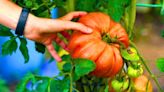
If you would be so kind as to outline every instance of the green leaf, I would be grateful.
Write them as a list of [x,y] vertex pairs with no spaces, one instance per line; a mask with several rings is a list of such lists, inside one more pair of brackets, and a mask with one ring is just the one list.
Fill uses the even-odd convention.
[[108,84],[105,88],[105,91],[103,92],[109,92],[109,88]]
[[130,47],[126,49],[121,49],[121,54],[124,59],[132,61],[137,61],[141,59],[139,57],[136,50],[134,49],[136,48]]
[[35,83],[36,82],[35,77],[33,74],[30,73],[26,74],[26,75],[21,81],[21,83],[20,81],[16,88],[15,92],[27,92],[28,89],[26,87],[28,82],[31,81],[33,82],[31,83]]
[[25,4],[27,8],[32,8],[33,6],[33,2],[30,0],[25,0]]
[[161,37],[163,37],[164,39],[164,30],[162,30],[161,33]]
[[50,78],[43,78],[36,83],[34,84],[37,86],[35,90],[37,92],[47,92],[48,89],[47,89],[49,85]]
[[68,62],[64,64],[63,67],[63,71],[66,72],[70,72],[72,68],[72,67],[71,63]]
[[44,53],[45,51],[45,46],[42,44],[35,42],[35,47],[36,51],[41,52],[39,53]]
[[158,58],[156,62],[156,65],[158,69],[162,72],[164,72],[164,58]]
[[95,69],[96,67],[95,63],[93,61],[86,59],[74,59],[73,61],[75,64],[75,72],[77,79],[76,77],[77,80],[81,77],[88,74],[89,73]]
[[62,58],[63,61],[67,62],[71,62],[72,60],[71,61],[71,56],[69,55],[63,55]]
[[0,36],[14,36],[10,31],[10,29],[1,25],[0,26]]
[[2,55],[6,55],[10,54],[10,55],[14,52],[16,51],[17,47],[16,37],[12,37],[11,39],[5,42],[2,46]]
[[[97,0],[76,0],[76,7],[75,5],[76,10],[84,11],[91,12],[95,11],[95,6],[97,2],[95,1]],[[82,6],[82,7],[81,8],[81,6]]]
[[64,66],[66,62],[64,61],[60,62],[57,62],[57,67],[61,72],[63,70],[63,66]]
[[10,92],[10,91],[6,84],[4,80],[0,79],[0,92]]
[[21,42],[21,43],[19,48],[25,60],[25,64],[26,63],[29,61],[29,57],[27,45],[27,42],[25,38],[19,38]]
[[162,15],[164,15],[164,0],[162,3],[161,14]]
[[119,22],[120,21],[123,14],[124,14],[125,8],[129,3],[131,1],[127,0],[109,0],[108,3],[108,13],[111,17],[111,18],[117,22]]
[[69,92],[70,84],[70,82],[69,77],[64,77],[62,80],[58,79],[52,80],[50,86],[51,92]]

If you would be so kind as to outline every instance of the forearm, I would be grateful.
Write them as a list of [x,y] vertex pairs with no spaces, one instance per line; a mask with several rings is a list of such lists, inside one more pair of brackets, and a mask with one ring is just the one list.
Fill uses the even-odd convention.
[[[1,6],[0,13],[0,24],[4,25],[14,30],[15,30],[20,16],[22,9],[22,8],[17,5],[13,3],[9,0],[0,0],[0,8]],[[37,18],[31,14],[29,14],[29,16],[27,20],[26,27],[25,25],[25,30],[32,30],[33,27],[32,27],[35,23],[34,19]]]

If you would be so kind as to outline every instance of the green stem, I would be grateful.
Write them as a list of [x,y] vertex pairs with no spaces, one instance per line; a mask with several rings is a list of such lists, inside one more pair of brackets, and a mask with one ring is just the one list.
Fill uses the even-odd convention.
[[50,84],[51,86],[51,80],[53,79],[49,79],[48,88],[48,92],[51,92],[50,86],[51,88]]
[[71,73],[69,74],[70,82],[70,92],[73,92],[73,81]]
[[128,32],[129,36],[130,39],[132,36],[132,34],[133,30],[136,17],[136,0],[131,0],[130,6],[126,8],[125,13],[124,20],[127,32]]
[[67,12],[70,12],[76,10],[74,9],[75,7],[75,0],[67,0]]
[[139,56],[142,62],[142,63],[148,72],[149,74],[155,82],[158,88],[159,92],[163,92],[162,88],[161,88],[157,78],[151,71],[149,67],[147,66],[146,62],[137,49],[137,48],[134,43],[130,41],[131,46],[135,48],[136,49]]
[[138,7],[148,7],[155,8],[159,8],[163,6],[160,4],[145,4],[139,3],[135,5]]
[[87,81],[85,77],[82,77],[81,79],[83,84],[85,84],[83,86],[84,92],[92,92],[90,91],[91,89],[89,87],[88,83],[88,79]]

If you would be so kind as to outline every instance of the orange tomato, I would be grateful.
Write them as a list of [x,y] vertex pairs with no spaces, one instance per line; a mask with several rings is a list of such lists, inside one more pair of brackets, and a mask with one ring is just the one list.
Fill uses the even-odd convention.
[[91,12],[93,13],[89,13],[86,15],[81,17],[78,22],[79,22],[93,29],[93,31],[91,34],[87,34],[76,31],[73,33],[70,39],[68,44],[68,48],[70,53],[73,58],[84,58],[89,59],[95,62],[96,66],[96,69],[90,74],[99,77],[108,77],[113,76],[119,72],[123,65],[123,60],[120,54],[119,48],[119,44],[117,43],[108,43],[101,39],[103,38],[104,34],[110,36],[110,38],[117,38],[117,40],[124,44],[125,47],[128,47],[129,43],[128,35],[127,34],[125,30],[120,24],[113,21],[108,15],[98,12]]
[[[138,78],[134,78],[133,83],[134,81],[134,88],[135,92],[153,92],[153,90],[151,81],[149,81],[147,77],[144,75],[139,76]],[[147,90],[146,91],[146,89],[147,89]]]

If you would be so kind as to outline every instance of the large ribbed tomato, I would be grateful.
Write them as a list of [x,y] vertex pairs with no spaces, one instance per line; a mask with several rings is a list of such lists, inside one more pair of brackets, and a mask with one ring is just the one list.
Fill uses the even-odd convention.
[[94,75],[98,77],[107,77],[115,75],[121,69],[123,65],[123,61],[121,55],[120,56],[119,45],[116,43],[108,43],[102,40],[102,38],[105,34],[106,35],[110,36],[110,38],[117,38],[117,40],[121,42],[126,46],[124,47],[128,47],[129,44],[128,39],[129,41],[128,36],[125,30],[120,24],[113,21],[108,15],[98,12],[91,12],[93,13],[89,13],[86,15],[81,17],[78,22],[79,22],[93,29],[93,31],[91,34],[87,34],[75,31],[72,35],[69,41],[68,47],[70,53],[73,58],[86,58],[92,60],[96,63],[96,69],[90,74],[93,75]]

